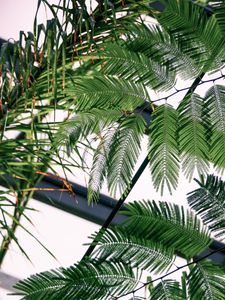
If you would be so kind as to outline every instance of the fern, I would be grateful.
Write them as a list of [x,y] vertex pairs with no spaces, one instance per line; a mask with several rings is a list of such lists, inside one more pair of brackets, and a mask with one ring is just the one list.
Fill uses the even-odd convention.
[[144,201],[140,202],[128,203],[125,207],[129,210],[122,212],[129,217],[125,224],[126,224],[126,229],[129,233],[138,237],[153,240],[153,241],[162,243],[166,247],[171,247],[173,248],[187,257],[191,257],[200,253],[211,243],[207,228],[202,225],[199,219],[189,210],[185,211],[182,205],[180,208],[178,205],[161,202],[158,204],[154,201]]
[[205,125],[202,120],[203,100],[201,97],[196,94],[192,94],[185,97],[180,104],[178,108],[179,118],[179,147],[181,154],[181,159],[183,170],[186,176],[191,179],[196,168],[199,174],[206,174],[209,168],[209,161],[208,152],[209,146],[205,134]]
[[129,26],[132,30],[130,33],[128,30],[127,36],[128,40],[126,43],[128,49],[136,52],[143,53],[147,57],[151,58],[154,62],[159,62],[163,65],[167,66],[169,76],[174,76],[173,72],[180,76],[184,79],[196,78],[199,74],[200,70],[194,59],[191,58],[189,53],[184,53],[174,38],[166,31],[159,25],[153,25],[147,26],[143,24]]
[[146,101],[149,101],[149,97],[146,89],[143,84],[133,83],[132,80],[123,80],[122,78],[118,78],[114,76],[99,76],[101,75],[90,78],[88,77],[76,78],[73,80],[74,88],[73,92],[76,97],[76,107],[79,111],[92,109],[94,108],[113,109],[118,108],[116,109],[132,110],[141,105]]
[[102,137],[100,132],[100,141],[96,150],[94,154],[92,166],[90,171],[90,175],[88,185],[88,200],[89,204],[94,201],[98,201],[100,191],[106,174],[107,166],[107,161],[109,156],[109,152],[111,148],[114,138],[116,134],[116,126],[113,127],[103,136]]
[[113,143],[111,145],[108,157],[109,157],[108,162],[107,175],[108,185],[109,189],[115,197],[117,190],[122,194],[129,185],[131,181],[134,167],[139,155],[140,151],[140,143],[144,133],[145,127],[145,122],[143,118],[139,115],[132,115],[126,118],[120,125],[114,137]]
[[61,125],[58,131],[55,136],[54,142],[56,147],[67,147],[67,154],[70,155],[76,147],[76,144],[80,141],[87,138],[90,134],[99,134],[99,125],[101,124],[102,127],[108,127],[121,118],[122,115],[120,111],[116,110],[107,110],[93,109],[88,112],[77,113],[75,117],[68,120]]
[[202,218],[204,223],[208,225],[211,231],[215,232],[217,237],[223,237],[225,233],[225,221],[224,217],[225,211],[225,183],[219,178],[212,175],[208,175],[206,180],[202,179],[201,181],[196,180],[201,187],[197,189],[188,194],[188,198],[187,199],[189,204]]
[[127,47],[123,47],[116,44],[106,44],[105,51],[101,54],[104,60],[104,64],[102,68],[103,73],[108,74],[115,75],[121,78],[132,81],[136,83],[142,82],[144,85],[148,85],[154,89],[159,90],[167,90],[174,86],[174,76],[168,76],[168,72],[166,66],[162,66],[157,62],[153,61],[141,53],[137,53],[130,51]]
[[[144,269],[152,272],[159,273],[168,269],[171,265],[174,259],[174,252],[172,248],[166,248],[159,243],[155,243],[150,240],[131,235],[126,232],[126,228],[115,227],[115,229],[107,230],[99,241],[97,245],[98,247],[94,254],[95,257],[102,261],[103,260],[121,261],[125,264],[130,264],[133,268]],[[94,234],[93,239],[96,238]]]
[[156,190],[161,190],[161,195],[163,192],[165,184],[170,192],[177,187],[179,171],[178,142],[177,144],[177,112],[170,105],[166,104],[160,106],[156,108],[152,115],[152,121],[150,125],[149,150],[149,154],[150,166],[152,177],[153,183]]
[[225,155],[224,151],[225,145],[225,87],[220,85],[215,85],[207,91],[206,96],[206,106],[208,107],[211,124],[212,128],[211,129],[212,133],[210,149],[211,149],[211,158],[214,164],[217,168],[217,170],[222,170],[225,166]]
[[180,286],[179,282],[178,282],[174,280],[162,280],[159,284],[150,290],[150,299],[153,300],[166,300],[164,299],[171,300],[186,300],[186,299]]
[[219,57],[222,47],[224,50],[224,36],[217,21],[214,17],[208,17],[203,8],[192,4],[191,1],[180,1],[172,0],[167,3],[166,10],[158,16],[159,22],[177,41],[183,52],[189,54],[191,58],[195,59],[196,63],[199,62],[199,67],[204,71],[208,71],[215,68],[215,62],[217,57]]
[[225,298],[224,293],[225,285],[224,272],[222,268],[209,261],[201,261],[203,262],[196,263],[194,267],[192,268],[188,277],[188,282],[190,299],[196,300],[200,299],[205,300],[211,300],[215,299],[220,300],[224,300]]
[[36,300],[38,299],[43,300],[47,298],[50,300],[58,300],[81,299],[79,300],[107,299],[112,293],[115,295],[122,293],[134,288],[138,282],[138,278],[135,278],[134,274],[131,268],[120,263],[113,263],[103,262],[100,264],[94,260],[89,260],[67,268],[62,268],[55,271],[45,272],[35,275],[23,281],[17,283],[15,287],[22,292],[18,294],[22,296],[24,300]]

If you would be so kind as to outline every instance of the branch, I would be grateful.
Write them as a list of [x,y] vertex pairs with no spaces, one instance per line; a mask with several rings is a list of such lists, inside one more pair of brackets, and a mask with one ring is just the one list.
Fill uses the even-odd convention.
[[152,280],[148,281],[138,288],[129,292],[125,294],[120,295],[122,296],[115,297],[115,300],[116,300],[131,294],[135,294],[138,291],[142,289],[148,285],[157,281],[162,280],[166,277],[173,274],[182,269],[189,266],[199,262],[209,257],[214,254],[219,252],[225,250],[225,246],[222,247],[216,250],[212,251],[208,254],[200,258],[198,258],[194,260],[193,261],[178,267],[174,270],[167,273],[166,274]]

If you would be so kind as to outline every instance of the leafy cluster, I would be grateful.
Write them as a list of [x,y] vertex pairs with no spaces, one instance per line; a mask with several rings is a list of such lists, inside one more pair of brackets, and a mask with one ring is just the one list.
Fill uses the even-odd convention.
[[[155,12],[149,9],[149,14],[156,20],[155,24],[143,23],[138,19],[130,26],[125,22],[124,34],[120,36],[112,43],[106,39],[101,47],[92,52],[93,54],[84,56],[85,62],[89,57],[94,61],[89,67],[84,63],[85,77],[74,77],[73,81],[74,87],[73,94],[75,98],[69,105],[74,105],[74,109],[84,116],[93,112],[97,109],[101,110],[98,120],[101,125],[96,133],[97,139],[100,135],[100,144],[106,143],[113,153],[117,152],[120,159],[114,160],[114,167],[110,169],[112,157],[107,151],[99,156],[102,162],[104,154],[104,172],[99,176],[95,176],[99,147],[96,148],[90,173],[89,188],[89,201],[95,200],[104,180],[108,183],[108,189],[115,197],[116,191],[121,195],[129,185],[137,159],[144,131],[143,126],[137,125],[135,129],[131,124],[134,118],[141,119],[137,115],[142,108],[151,111],[151,124],[145,124],[145,131],[149,136],[149,162],[153,183],[156,189],[162,192],[166,186],[170,192],[177,187],[180,167],[190,181],[196,170],[200,174],[207,174],[211,161],[217,170],[223,170],[225,165],[224,146],[223,120],[225,87],[221,85],[214,84],[206,93],[205,97],[199,97],[194,91],[204,74],[222,69],[224,65],[224,32],[222,12],[224,12],[224,5],[216,5],[215,14],[211,14],[205,9],[188,1],[167,1],[164,10]],[[194,82],[192,87],[177,108],[167,103],[165,95],[165,103],[156,106],[150,97],[151,91],[168,91],[175,86],[176,78],[192,79],[199,75],[199,80]],[[120,119],[116,113],[115,118],[112,122],[122,124],[129,143],[120,138],[120,147],[123,154],[129,154],[120,156],[116,144],[118,139],[109,141],[106,133],[104,142],[102,132],[110,132],[111,124],[102,125],[103,113],[108,114],[108,110],[122,113]],[[75,139],[69,135],[60,139],[61,145],[76,149],[79,138]],[[73,137],[72,124],[69,120],[66,127]],[[65,124],[55,137],[63,135]],[[107,175],[118,171],[118,175],[112,176]],[[121,130],[119,124],[116,130]]]
[[[19,41],[12,44],[8,42],[1,47],[0,60],[0,180],[6,187],[0,206],[3,217],[1,224],[2,243],[0,249],[0,264],[13,239],[17,242],[15,231],[22,215],[26,216],[26,207],[35,190],[35,186],[49,170],[58,178],[54,165],[61,166],[65,175],[73,167],[84,167],[83,151],[92,150],[92,165],[89,170],[88,191],[89,202],[96,200],[105,180],[112,195],[124,193],[129,187],[142,146],[141,142],[145,133],[149,136],[148,157],[153,182],[156,189],[163,191],[165,186],[171,191],[177,187],[180,165],[187,177],[191,179],[195,171],[201,174],[207,174],[211,162],[218,171],[225,168],[225,117],[225,87],[215,83],[202,98],[194,92],[204,75],[223,70],[225,58],[224,44],[225,30],[225,1],[210,1],[210,6],[203,5],[201,1],[162,0],[158,6],[152,1],[143,0],[107,1],[99,0],[96,8],[88,7],[83,0],[65,0],[51,6],[46,0],[39,0],[33,34],[21,32]],[[132,268],[142,268],[157,272],[170,268],[177,251],[187,259],[199,254],[209,245],[210,239],[206,228],[191,212],[187,212],[182,208],[164,203],[145,202],[128,206],[129,222],[122,228],[106,232],[100,243],[96,257],[70,268],[37,275],[17,285],[25,299],[59,299],[113,297],[133,288],[139,280]],[[172,295],[176,291],[177,299],[182,299],[184,293],[195,299],[223,298],[221,291],[223,284],[221,269],[212,268],[210,262],[196,263],[189,274],[184,275],[182,288],[176,281],[164,281],[150,291],[153,299],[166,299],[164,295]],[[210,180],[202,184],[200,191],[189,197],[189,202],[201,215],[211,230],[216,230],[216,234],[223,234],[222,195],[217,196],[221,188],[219,182],[215,193],[206,191],[211,185]],[[193,80],[197,78],[178,107],[166,103],[170,96],[165,96],[165,103],[156,105],[151,95],[160,92],[168,93],[175,86],[178,78]],[[44,24],[37,24],[38,12],[41,4],[47,5],[53,17]],[[6,220],[6,202],[14,212]],[[106,244],[115,240],[113,253]],[[151,114],[150,122],[143,117],[146,110]],[[200,202],[209,196],[216,202],[215,206],[208,200]],[[140,256],[137,250],[143,244]],[[95,143],[89,143],[90,136]],[[123,242],[123,252],[119,244]],[[62,20],[58,17],[62,12]],[[11,201],[12,194],[16,197]],[[135,235],[136,229],[140,236]]]
[[[91,257],[86,257],[80,262],[68,268],[61,268],[57,270],[38,274],[17,283],[15,287],[19,290],[18,294],[25,300],[40,299],[76,299],[122,299],[124,295],[133,293],[136,289],[148,286],[148,295],[145,299],[195,300],[200,299],[205,300],[224,299],[225,278],[224,267],[215,264],[212,260],[204,258],[204,253],[212,243],[211,233],[219,229],[224,232],[225,224],[220,222],[221,218],[213,206],[209,207],[207,205],[211,200],[211,195],[205,193],[204,202],[198,195],[203,190],[217,190],[217,199],[223,198],[224,205],[225,182],[220,179],[209,175],[205,182],[200,183],[200,188],[192,192],[188,199],[197,214],[201,215],[204,207],[207,214],[203,214],[203,223],[193,212],[183,207],[165,202],[147,201],[138,201],[127,204],[123,213],[127,217],[124,223],[102,231],[96,244],[96,249]],[[174,268],[181,269],[186,266],[190,268],[182,273],[180,281],[166,278],[168,273],[175,272]],[[155,275],[160,274],[161,281],[153,280],[148,276],[148,284],[141,283],[143,270]],[[188,262],[180,267],[175,260],[177,256],[181,256]],[[213,216],[214,225],[217,221],[217,226],[211,226],[211,216]],[[95,240],[96,233],[91,238]],[[225,210],[223,207],[223,215]]]

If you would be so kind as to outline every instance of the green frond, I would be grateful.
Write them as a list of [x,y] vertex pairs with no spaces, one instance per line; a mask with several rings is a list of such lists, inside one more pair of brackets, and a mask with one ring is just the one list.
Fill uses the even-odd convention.
[[174,37],[182,48],[182,52],[189,54],[191,58],[200,63],[199,66],[203,71],[208,71],[215,68],[215,62],[221,53],[221,48],[224,49],[224,36],[217,21],[214,17],[209,17],[202,7],[193,4],[192,1],[180,1],[172,0],[167,3],[165,11],[158,15],[159,23]]
[[[108,230],[104,232],[104,234],[97,244],[97,249],[94,254],[94,256],[101,260],[119,261],[125,264],[130,264],[134,268],[142,269],[150,271],[155,273],[159,273],[166,270],[171,267],[174,259],[174,252],[172,248],[165,248],[162,244],[148,240],[144,238],[140,238],[136,236],[131,235],[126,232],[126,228],[120,227],[115,227],[114,229]],[[94,239],[95,235],[91,237]]]
[[137,25],[129,25],[129,30],[127,34],[128,41],[126,41],[127,48],[135,52],[143,53],[147,57],[154,61],[166,66],[168,71],[168,75],[171,76],[170,72],[172,71],[172,77],[174,72],[182,78],[187,79],[196,78],[199,74],[200,70],[197,63],[190,57],[189,53],[185,53],[180,49],[179,45],[173,37],[159,25],[153,25],[147,26],[143,24]]
[[170,76],[169,76],[167,68],[159,63],[152,60],[146,56],[142,53],[136,53],[128,49],[130,48],[120,46],[116,44],[107,44],[103,53],[100,54],[104,60],[102,68],[103,73],[117,76],[123,79],[129,80],[136,83],[143,83],[144,85],[148,85],[152,88],[156,90],[167,90],[174,86],[175,77],[170,72]]
[[73,79],[74,88],[71,92],[71,96],[76,97],[76,109],[81,110],[79,111],[85,110],[86,111],[93,108],[114,109],[116,108],[126,110],[132,110],[141,105],[146,101],[150,100],[146,89],[144,85],[140,83],[136,83],[134,84],[132,80],[119,78],[114,76],[99,76],[101,75],[90,78],[88,77],[77,78]]
[[225,211],[225,183],[219,178],[213,175],[208,175],[205,181],[202,176],[201,181],[196,180],[200,187],[188,194],[187,200],[189,204],[196,212],[196,213],[200,215],[204,223],[207,224],[211,231],[215,232],[217,237],[224,237],[225,231],[225,221],[224,217]]
[[189,293],[190,299],[197,300],[201,299],[202,300],[224,300],[225,298],[224,289],[225,291],[225,283],[224,272],[221,267],[216,265],[210,261],[205,260],[195,264],[193,268],[192,267],[188,276],[188,281]]
[[59,129],[55,136],[54,142],[56,147],[58,148],[62,146],[66,146],[68,155],[72,152],[77,143],[78,142],[86,138],[93,133],[98,134],[99,132],[99,126],[104,127],[109,126],[117,121],[122,115],[121,111],[115,110],[109,110],[95,109],[95,108],[87,112],[77,113],[74,118],[67,121],[60,125]]
[[150,300],[186,300],[186,299],[178,281],[172,280],[161,280],[161,282],[156,286],[150,290]]
[[149,128],[150,132],[149,141],[149,154],[150,166],[154,187],[158,190],[160,189],[162,195],[165,185],[166,185],[170,193],[176,188],[178,183],[179,169],[178,145],[177,136],[178,125],[177,120],[177,114],[176,110],[166,103],[165,105],[161,105],[156,108],[152,115],[152,121]]
[[107,162],[109,158],[109,153],[113,145],[114,139],[117,131],[118,123],[117,125],[107,130],[103,137],[100,131],[100,134],[99,132],[100,137],[100,141],[94,153],[92,165],[91,167],[89,180],[88,185],[88,201],[89,203],[97,201],[99,196],[100,191],[105,178],[107,167]]
[[199,174],[207,174],[209,167],[209,147],[207,139],[205,133],[205,127],[202,119],[203,103],[203,99],[199,95],[195,94],[190,94],[183,99],[180,104],[177,110],[179,114],[178,118],[179,124],[179,148],[181,153],[181,157],[182,169],[187,178],[191,180],[195,170],[196,168]]
[[224,18],[225,12],[225,5],[224,1],[216,1],[216,3],[210,5],[214,6],[213,7],[214,15],[216,19],[222,33],[225,34],[225,22]]
[[178,205],[165,202],[159,202],[158,204],[154,201],[146,201],[136,202],[125,205],[127,209],[122,213],[128,216],[128,218],[125,222],[127,232],[140,238],[149,239],[153,241],[162,243],[166,247],[171,247],[180,253],[187,257],[192,257],[202,252],[211,242],[207,229],[193,213],[191,210],[185,210],[183,206],[178,206]]
[[137,163],[138,156],[140,152],[140,145],[145,129],[145,122],[141,115],[132,115],[124,119],[120,125],[113,139],[113,141],[110,147],[108,158],[107,177],[109,190],[115,197],[117,190],[121,195],[129,185],[131,181],[134,168],[136,161]]
[[210,149],[211,159],[217,169],[218,170],[222,170],[225,166],[225,154],[224,150],[225,146],[225,87],[220,85],[215,85],[207,91],[205,98],[206,98],[205,106],[206,105],[210,117],[211,127],[211,140]]
[[127,292],[135,288],[139,279],[134,274],[130,267],[120,263],[106,262],[100,262],[93,260],[88,260],[67,268],[62,268],[55,270],[34,275],[27,279],[18,282],[14,287],[21,292],[16,293],[22,296],[24,300],[42,300],[46,299],[53,300],[68,300],[72,299],[87,300],[100,300],[107,299],[111,294],[115,295]]

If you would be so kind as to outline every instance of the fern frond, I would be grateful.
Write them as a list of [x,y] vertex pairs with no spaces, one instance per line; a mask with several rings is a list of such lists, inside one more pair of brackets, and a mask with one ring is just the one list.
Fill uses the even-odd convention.
[[77,143],[79,141],[86,138],[93,133],[99,133],[99,126],[101,123],[101,127],[105,127],[109,126],[117,121],[121,116],[121,112],[117,110],[93,109],[87,112],[78,113],[75,117],[67,121],[60,125],[59,129],[55,136],[54,141],[55,147],[66,146],[68,155],[70,155]]
[[170,192],[177,187],[178,182],[179,170],[178,144],[177,141],[177,131],[178,127],[177,122],[177,114],[176,110],[166,103],[165,105],[158,106],[152,115],[152,121],[150,125],[149,150],[149,154],[150,166],[152,177],[153,183],[156,190],[161,190],[162,194],[164,189],[165,184]]
[[109,109],[116,109],[132,110],[141,105],[146,101],[150,100],[146,89],[144,85],[140,83],[136,83],[134,84],[132,80],[119,78],[115,76],[100,76],[76,78],[73,81],[74,87],[73,94],[76,98],[76,108],[80,111],[84,110],[86,111],[90,109],[96,108]]
[[106,173],[107,163],[110,151],[114,140],[114,136],[116,135],[118,124],[115,125],[115,126],[110,129],[108,129],[107,133],[102,136],[101,132],[99,133],[100,141],[94,154],[92,166],[90,171],[90,175],[88,185],[88,201],[89,203],[94,202],[98,200],[99,195]]
[[225,167],[225,151],[224,153],[225,145],[225,87],[220,85],[215,85],[209,89],[206,94],[205,98],[207,99],[205,104],[209,112],[210,119],[212,128],[211,129],[211,142],[210,149],[211,159],[218,171]]
[[106,74],[115,75],[121,78],[132,81],[136,83],[143,83],[144,85],[148,85],[154,89],[159,90],[167,90],[174,86],[175,77],[170,72],[170,76],[168,76],[168,71],[166,66],[160,65],[160,63],[153,61],[141,53],[136,53],[129,50],[128,48],[120,46],[116,44],[106,44],[105,51],[101,54],[104,60],[104,64],[101,70]]
[[179,206],[175,204],[171,204],[166,202],[159,202],[158,204],[154,201],[143,201],[126,204],[127,211],[122,212],[129,217],[125,222],[127,231],[131,234],[141,238],[149,239],[161,243],[167,247],[171,247],[173,248],[187,257],[192,257],[202,252],[211,242],[207,229],[193,213],[191,210],[185,210],[183,206]]
[[133,289],[137,284],[139,279],[134,274],[131,268],[120,263],[106,262],[99,263],[98,261],[93,260],[89,260],[67,268],[63,268],[53,271],[45,272],[32,276],[26,280],[20,281],[14,287],[22,292],[17,293],[17,295],[22,295],[24,300],[42,300],[46,299],[53,300],[59,299],[62,300],[77,299],[81,300],[106,299],[112,294],[116,296],[117,294],[124,293]]
[[215,299],[220,300],[224,300],[225,298],[224,292],[225,288],[225,283],[224,272],[221,267],[217,266],[213,262],[205,260],[195,264],[191,270],[188,276],[188,281],[189,293],[190,299],[197,300],[201,299],[204,300],[211,300]]
[[143,53],[147,57],[163,65],[167,66],[168,73],[169,77],[172,70],[172,77],[174,72],[184,79],[188,79],[195,78],[199,75],[200,70],[198,66],[194,60],[189,56],[189,53],[183,53],[175,39],[165,31],[162,27],[158,25],[154,25],[148,26],[143,24],[139,25],[129,25],[129,28],[133,30],[127,33],[128,40],[126,43],[128,49],[136,52]]
[[[170,267],[174,259],[174,252],[172,248],[165,248],[162,244],[154,242],[143,238],[139,238],[130,234],[126,232],[126,228],[118,227],[113,228],[115,229],[107,230],[99,241],[97,245],[97,249],[94,254],[99,260],[106,260],[119,261],[124,263],[129,264],[134,268],[142,269],[157,273],[164,271]],[[94,240],[95,236],[94,234],[93,238]]]
[[121,195],[129,185],[131,181],[134,168],[136,162],[140,151],[140,143],[144,133],[145,129],[145,122],[141,115],[132,115],[126,118],[120,125],[115,135],[109,151],[108,160],[107,177],[109,190],[113,194],[114,198],[118,190]]
[[199,174],[207,174],[209,167],[209,146],[205,134],[205,129],[202,117],[203,100],[198,94],[192,94],[185,97],[180,104],[178,108],[179,118],[179,147],[181,155],[182,168],[186,176],[190,181],[192,178],[196,168]]
[[189,204],[196,212],[196,213],[200,215],[204,223],[207,224],[211,231],[215,232],[216,236],[219,237],[224,236],[225,232],[225,217],[224,219],[225,211],[225,183],[219,178],[213,175],[208,175],[206,179],[201,178],[201,181],[196,180],[200,187],[188,194],[187,200]]
[[167,3],[165,11],[158,15],[159,22],[177,41],[183,52],[187,54],[198,63],[199,60],[199,68],[205,71],[212,70],[215,66],[215,62],[221,52],[221,46],[224,50],[224,36],[221,31],[216,19],[213,17],[209,17],[202,7],[193,4],[192,1],[180,1],[172,0]]
[[164,299],[171,300],[186,300],[186,298],[184,296],[184,294],[180,286],[179,282],[178,282],[174,280],[162,280],[159,284],[150,290],[150,299],[153,300],[166,300]]

